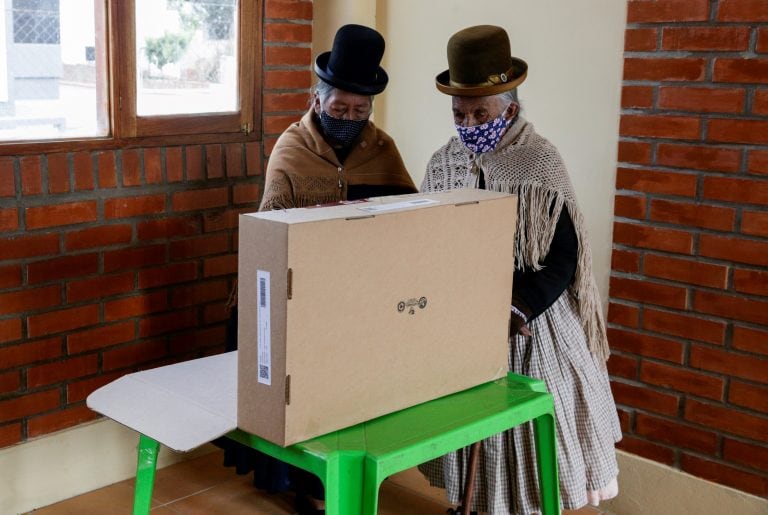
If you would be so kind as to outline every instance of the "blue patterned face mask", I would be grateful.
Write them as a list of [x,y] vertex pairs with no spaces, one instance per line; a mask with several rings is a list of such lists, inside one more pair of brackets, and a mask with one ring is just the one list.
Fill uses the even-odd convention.
[[347,147],[353,143],[361,133],[367,124],[369,120],[351,120],[332,117],[323,110],[321,110],[320,117],[320,121],[324,134],[345,147]]
[[471,151],[477,154],[488,152],[495,149],[503,135],[513,118],[505,119],[506,110],[489,122],[484,124],[466,127],[459,125],[455,125],[460,139],[465,146]]

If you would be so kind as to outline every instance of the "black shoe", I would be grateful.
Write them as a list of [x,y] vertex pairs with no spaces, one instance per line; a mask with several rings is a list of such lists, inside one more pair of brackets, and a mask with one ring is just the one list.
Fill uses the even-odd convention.
[[[450,515],[463,515],[463,507],[459,505],[456,509],[450,508],[447,510],[447,514]],[[476,511],[472,511],[470,515],[478,515]]]

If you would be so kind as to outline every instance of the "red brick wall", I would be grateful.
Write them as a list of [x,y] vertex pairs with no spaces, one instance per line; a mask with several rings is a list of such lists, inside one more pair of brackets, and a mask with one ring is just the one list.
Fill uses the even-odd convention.
[[762,496],[768,495],[768,0],[629,0],[625,47],[625,60],[609,312],[610,339],[614,354],[608,363],[625,433],[621,448],[716,482]]
[[306,110],[310,80],[312,1],[265,0],[263,93],[264,141],[221,143],[153,148],[114,149],[0,157],[0,448],[93,419],[97,416],[85,406],[85,397],[96,388],[128,372],[220,352],[224,342],[225,304],[237,272],[237,213],[256,210],[261,192],[263,163],[278,134]]

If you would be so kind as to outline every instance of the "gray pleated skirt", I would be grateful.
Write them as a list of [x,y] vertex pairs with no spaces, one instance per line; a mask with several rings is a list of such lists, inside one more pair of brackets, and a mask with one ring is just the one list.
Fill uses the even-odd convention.
[[[545,380],[548,391],[553,394],[556,413],[556,430],[561,502],[563,509],[579,509],[587,504],[587,492],[601,490],[619,475],[614,444],[621,439],[621,431],[604,363],[595,359],[589,351],[574,302],[566,291],[553,305],[529,324],[533,337],[518,336],[511,341],[509,357],[510,371]],[[540,512],[533,427],[529,423],[483,441],[478,465],[473,510],[497,514],[527,515]],[[464,487],[469,455],[469,447],[418,466],[433,486],[445,488],[449,503],[459,504]]]

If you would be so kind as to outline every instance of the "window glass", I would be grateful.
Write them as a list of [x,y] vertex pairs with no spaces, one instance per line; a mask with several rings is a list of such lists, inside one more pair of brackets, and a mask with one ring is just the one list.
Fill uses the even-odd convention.
[[233,112],[238,110],[238,22],[238,0],[136,0],[136,47],[137,116]]
[[59,4],[58,0],[13,0],[13,43],[60,44],[60,25]]
[[4,2],[6,9],[0,9],[0,140],[32,140],[103,136],[108,134],[104,96],[106,81],[103,42],[96,40],[96,27],[104,22],[98,19],[94,0],[13,0]]

